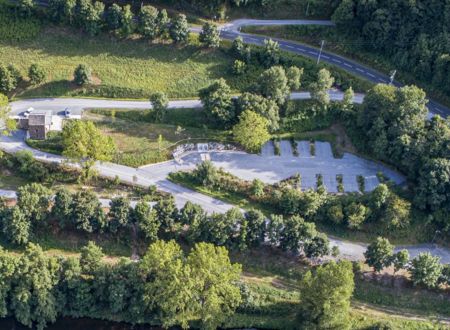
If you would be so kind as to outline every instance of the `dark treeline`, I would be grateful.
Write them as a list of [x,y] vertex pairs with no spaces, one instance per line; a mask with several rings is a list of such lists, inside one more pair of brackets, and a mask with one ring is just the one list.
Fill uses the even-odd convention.
[[354,136],[354,140],[360,149],[387,163],[391,164],[407,175],[411,185],[411,198],[415,207],[430,213],[430,220],[444,230],[450,230],[450,121],[437,116],[427,120],[426,96],[424,91],[414,86],[409,86],[398,88],[386,85],[377,85],[367,93],[361,109],[349,114],[348,129]]
[[383,0],[372,1],[360,0],[343,0],[332,17],[341,33],[348,35],[355,45],[359,45],[368,50],[380,53],[407,72],[412,72],[418,79],[432,84],[437,90],[450,95],[450,0],[420,0],[416,1],[398,0],[393,1]]
[[187,256],[174,241],[158,241],[150,245],[146,253],[140,261],[133,261],[124,257],[115,262],[105,260],[102,250],[92,242],[82,248],[80,257],[58,257],[48,256],[38,245],[30,244],[19,257],[0,249],[0,317],[13,316],[21,323],[29,327],[35,326],[41,329],[61,316],[99,318],[134,323],[147,323],[168,326],[179,325],[186,329],[191,323],[206,329],[214,329],[234,313],[235,309],[245,302],[240,295],[243,285],[240,281],[241,266],[230,262],[226,248],[204,243],[197,244]]

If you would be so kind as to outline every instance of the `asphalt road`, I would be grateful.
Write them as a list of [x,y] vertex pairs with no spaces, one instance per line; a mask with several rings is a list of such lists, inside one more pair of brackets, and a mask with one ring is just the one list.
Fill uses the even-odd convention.
[[[330,21],[304,20],[263,20],[241,19],[221,26],[221,37],[224,39],[233,40],[239,36],[242,37],[245,43],[257,45],[263,45],[264,41],[268,37],[240,32],[240,28],[244,26],[291,25],[324,25],[329,26],[334,24]],[[366,79],[374,83],[389,83],[390,79],[387,75],[379,72],[366,66],[327,51],[325,46],[321,56],[321,61],[338,67],[346,71]],[[282,50],[294,53],[303,56],[315,59],[318,58],[319,52],[316,48],[295,42],[275,38],[271,38],[278,42]],[[438,114],[445,117],[450,116],[450,109],[442,104],[430,99],[428,103],[429,110],[434,114]],[[393,82],[397,86],[402,86],[399,82]]]
[[[150,109],[151,105],[149,101],[128,101],[109,99],[75,98],[38,98],[34,99],[27,99],[15,101],[10,103],[12,116],[19,115],[30,108],[37,110],[51,110],[55,114],[63,115],[65,109],[70,110],[72,115],[81,115],[82,110],[86,109],[101,108],[129,109],[144,110]],[[181,100],[169,101],[169,109],[182,108],[202,108],[202,102],[197,99],[191,100]],[[296,100],[301,100],[310,99],[310,92],[295,92],[291,94],[291,99]],[[332,90],[329,92],[331,100],[343,100],[343,92]],[[354,103],[362,103],[365,94],[355,94]]]

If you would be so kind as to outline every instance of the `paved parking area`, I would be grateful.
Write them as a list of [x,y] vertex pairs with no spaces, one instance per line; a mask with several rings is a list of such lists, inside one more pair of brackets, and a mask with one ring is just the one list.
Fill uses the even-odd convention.
[[[310,141],[297,141],[298,157],[294,156],[291,145],[289,141],[280,141],[281,156],[275,156],[272,142],[267,143],[262,150],[261,155],[248,154],[243,152],[210,152],[210,159],[215,165],[245,180],[252,180],[257,178],[267,183],[275,183],[299,173],[301,175],[302,189],[317,188],[317,175],[322,174],[324,184],[329,192],[337,192],[337,176],[342,175],[344,191],[349,192],[359,191],[357,177],[362,176],[365,180],[365,191],[372,191],[379,183],[376,173],[381,172],[391,180],[398,184],[404,183],[405,179],[402,175],[381,164],[350,154],[346,154],[341,158],[334,158],[330,144],[326,142],[315,142],[315,155],[311,154]],[[187,169],[192,168],[201,161],[201,156],[197,152],[182,157],[183,165],[178,165],[179,169]]]

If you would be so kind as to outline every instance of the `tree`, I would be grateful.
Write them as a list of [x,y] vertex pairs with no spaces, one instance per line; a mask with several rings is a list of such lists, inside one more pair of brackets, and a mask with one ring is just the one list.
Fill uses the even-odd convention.
[[206,213],[200,205],[194,204],[189,201],[185,205],[180,212],[180,219],[181,223],[188,226],[189,228],[186,234],[186,239],[191,243],[196,242],[202,235],[202,230],[205,222],[209,220]]
[[44,329],[48,323],[55,322],[58,310],[56,292],[56,288],[59,278],[59,266],[57,260],[53,257],[47,257],[39,246],[29,243],[23,255],[19,257],[15,274],[14,273],[13,287],[10,300],[10,307],[16,319],[21,323],[31,328],[32,324],[36,324],[36,328],[40,330]]
[[232,101],[231,90],[225,80],[221,78],[209,86],[199,91],[199,96],[203,105],[203,109],[209,121],[218,127],[223,128],[229,127],[235,119],[235,113]]
[[30,68],[29,69],[28,76],[32,85],[37,85],[43,82],[44,82],[46,75],[44,69],[37,64],[31,64]]
[[33,181],[40,181],[42,182],[46,180],[48,175],[48,171],[46,167],[41,163],[35,160],[33,154],[30,150],[21,150],[16,152],[14,156],[13,162],[15,167],[19,172],[21,176],[25,177]]
[[354,97],[354,93],[352,87],[349,87],[349,88],[345,90],[342,103],[342,109],[344,112],[348,112],[352,110],[353,109]]
[[263,96],[276,102],[280,106],[285,104],[289,97],[290,92],[288,84],[288,80],[286,76],[285,70],[280,66],[275,66],[265,71],[261,74],[257,88],[258,92]]
[[246,70],[246,63],[242,61],[238,60],[235,60],[233,64],[232,71],[233,74],[238,76],[244,74]]
[[81,64],[79,65],[78,65],[74,72],[74,83],[80,86],[85,85],[91,83],[91,77],[92,73],[90,68],[86,65],[85,64]]
[[295,66],[291,66],[286,70],[286,74],[288,81],[288,85],[291,91],[292,90],[297,90],[300,88],[301,84],[301,80],[303,73],[304,69],[303,68],[299,68]]
[[208,187],[212,187],[216,184],[219,179],[219,176],[218,171],[212,162],[208,160],[207,160],[197,165],[192,174],[196,181],[200,183],[202,185]]
[[3,211],[1,216],[2,220],[2,230],[5,235],[9,241],[15,244],[20,245],[24,245],[28,243],[32,234],[31,229],[31,222],[27,215],[22,211],[20,207],[16,206],[15,207],[9,208]]
[[9,105],[9,101],[7,96],[1,93],[0,94],[0,121],[3,121],[4,124],[2,129],[0,129],[1,133],[1,135],[7,135],[11,134],[11,132],[16,130],[17,128],[17,123],[15,119],[9,117],[9,114],[11,109]]
[[43,222],[46,219],[50,205],[51,195],[49,189],[40,184],[36,183],[32,183],[27,185],[19,187],[17,193],[17,204],[21,210],[30,222],[37,223]]
[[286,251],[290,251],[296,253],[300,251],[303,247],[305,242],[310,240],[316,236],[317,232],[314,223],[307,223],[301,216],[295,215],[284,220],[284,226],[280,234],[280,248]]
[[189,37],[189,28],[187,20],[185,15],[181,14],[180,14],[175,17],[175,18],[170,26],[169,31],[170,36],[175,43],[185,43],[188,41]]
[[231,50],[234,57],[238,59],[243,60],[245,59],[245,45],[241,36],[238,36],[235,40],[234,38],[232,45]]
[[58,222],[61,228],[64,228],[66,224],[67,224],[72,212],[72,205],[73,201],[72,194],[66,189],[64,188],[57,191],[55,195],[53,206],[51,211],[52,215]]
[[393,259],[394,271],[397,272],[402,269],[405,269],[407,266],[409,262],[409,254],[408,250],[404,249],[401,250],[394,254]]
[[321,257],[327,255],[331,252],[329,240],[326,234],[322,233],[317,233],[315,236],[310,239],[310,241],[306,242],[306,243],[303,248],[305,256],[308,258],[316,258]]
[[175,325],[180,325],[186,328],[193,314],[194,306],[193,300],[195,283],[190,278],[192,273],[189,268],[185,267],[183,263],[184,254],[179,245],[172,241],[167,242],[161,241],[157,241],[151,244],[139,265],[139,269],[141,276],[144,280],[144,285],[143,300],[148,310],[155,311],[164,327],[169,327]]
[[0,64],[0,93],[8,94],[9,93],[14,90],[17,86],[17,82],[10,69],[6,66],[2,64]]
[[280,50],[278,42],[272,40],[272,39],[264,40],[264,49],[261,55],[262,59],[262,63],[268,68],[274,65],[275,65],[279,64],[280,58]]
[[266,231],[266,218],[261,211],[252,209],[245,213],[244,217],[247,222],[247,226],[246,241],[249,246],[254,247],[258,246],[264,242]]
[[202,30],[199,36],[199,41],[205,46],[209,48],[218,48],[220,45],[220,35],[219,30],[218,30],[216,25],[209,22],[206,22],[203,26]]
[[410,221],[411,207],[411,203],[404,199],[399,197],[395,194],[391,194],[388,199],[382,220],[387,226],[388,229],[399,229],[404,228],[408,225]]
[[265,184],[260,180],[256,178],[252,181],[251,192],[252,190],[252,195],[259,198],[259,197],[263,197],[265,192],[264,193]]
[[118,5],[114,3],[105,11],[105,19],[107,26],[108,30],[115,31],[116,31],[121,28],[122,24],[122,8]]
[[158,19],[157,17],[159,29],[159,37],[163,39],[167,39],[169,38],[170,18],[169,18],[166,10],[164,9],[162,9],[158,14]]
[[391,193],[387,185],[383,183],[380,183],[371,193],[369,199],[369,206],[370,206],[372,210],[377,211],[381,209],[386,206],[389,197]]
[[436,158],[427,161],[421,169],[419,175],[415,199],[417,205],[424,210],[427,206],[432,210],[437,210],[444,206],[448,206],[450,202],[450,159],[446,158]]
[[368,246],[366,251],[364,255],[366,259],[366,263],[370,266],[373,267],[376,272],[380,272],[383,268],[388,267],[392,264],[393,254],[393,246],[389,243],[388,239],[383,238],[379,237]]
[[113,233],[117,232],[120,228],[124,228],[128,226],[130,220],[131,210],[130,201],[125,197],[118,197],[111,200],[110,205],[109,216],[109,220],[108,227],[109,225],[109,230]]
[[280,122],[279,108],[277,104],[274,100],[268,99],[260,95],[248,93],[244,93],[236,100],[236,112],[241,113],[247,110],[252,111],[264,117],[269,121],[270,125],[269,127],[271,132],[273,132],[279,129],[279,120]]
[[96,160],[105,161],[111,160],[116,151],[116,147],[111,137],[103,135],[93,122],[89,121],[71,120],[66,123],[63,128],[62,135],[63,155],[69,158],[88,162],[92,162]]
[[154,6],[146,5],[141,8],[139,15],[138,26],[138,30],[143,36],[152,40],[156,38],[160,33],[158,18],[158,11]]
[[223,214],[214,214],[206,221],[202,227],[202,234],[200,238],[201,240],[212,243],[219,246],[228,245],[232,245],[232,239],[235,235],[237,233],[238,225],[244,221],[244,217],[240,209],[236,208],[232,208]]
[[140,231],[144,234],[145,238],[152,242],[157,240],[158,236],[157,237],[160,226],[160,222],[157,219],[157,214],[155,210],[151,208],[149,204],[145,202],[141,201],[136,204],[135,208],[131,211],[133,223],[137,224]]
[[190,253],[187,259],[187,265],[191,268],[193,278],[195,297],[193,309],[196,316],[198,316],[202,322],[202,328],[207,329],[215,329],[219,326],[232,315],[241,302],[241,296],[239,287],[235,284],[240,281],[241,267],[237,264],[231,264],[227,250],[223,247],[216,247],[211,244],[203,243],[198,243]]
[[71,220],[76,228],[90,233],[102,230],[105,226],[106,221],[106,217],[104,213],[101,205],[96,194],[88,190],[84,190],[76,193],[73,197],[72,205]]
[[298,320],[300,328],[305,329],[349,329],[349,318],[350,302],[354,288],[354,278],[352,264],[348,261],[342,261],[338,263],[332,261],[327,264],[318,267],[314,274],[309,270],[300,282],[301,303],[299,304],[300,308],[298,315]]
[[125,5],[122,9],[120,33],[124,36],[128,36],[128,35],[132,34],[135,28],[134,21],[134,16],[131,10],[131,5]]
[[329,105],[330,101],[330,97],[328,93],[329,90],[332,86],[334,82],[334,78],[331,76],[330,72],[326,69],[321,69],[318,74],[316,82],[312,83],[310,87],[311,91],[311,98],[317,102],[321,107],[325,108]]
[[436,287],[439,283],[439,279],[441,275],[443,267],[440,263],[440,258],[432,256],[429,252],[419,254],[416,258],[412,259],[410,269],[411,279],[415,285],[420,285],[424,286],[428,288],[432,288]]
[[105,7],[103,3],[96,1],[93,4],[91,0],[79,0],[77,3],[77,10],[76,8],[77,16],[77,20],[78,24],[88,35],[93,36],[99,33],[102,27],[104,10]]
[[270,135],[268,131],[269,122],[263,117],[255,113],[256,112],[245,110],[239,117],[239,121],[233,128],[233,135],[236,141],[240,144],[247,150],[251,152],[259,152],[264,144],[270,139]]
[[348,227],[352,229],[357,229],[361,227],[361,225],[365,222],[367,214],[367,209],[363,204],[355,202],[353,202],[346,206],[344,210]]
[[168,198],[162,199],[155,204],[154,209],[156,213],[156,216],[160,225],[160,229],[166,233],[171,232],[175,229],[175,225],[178,220],[178,214],[179,212],[176,206],[173,196],[171,196]]
[[156,92],[150,96],[150,100],[155,118],[156,122],[162,122],[164,119],[166,115],[168,108],[169,101],[166,95],[162,92]]
[[9,302],[8,300],[11,294],[14,277],[18,261],[16,256],[14,256],[8,253],[2,248],[0,248],[0,277],[2,280],[0,283],[0,317],[7,317],[9,310]]

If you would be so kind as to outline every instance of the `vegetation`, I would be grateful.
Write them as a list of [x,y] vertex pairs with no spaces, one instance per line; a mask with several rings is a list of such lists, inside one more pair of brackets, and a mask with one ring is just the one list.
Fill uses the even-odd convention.
[[270,136],[267,128],[269,124],[267,120],[256,113],[248,110],[246,110],[241,114],[239,118],[239,122],[233,127],[233,134],[236,141],[240,144],[247,150],[251,152],[259,152],[264,144],[269,140]]

